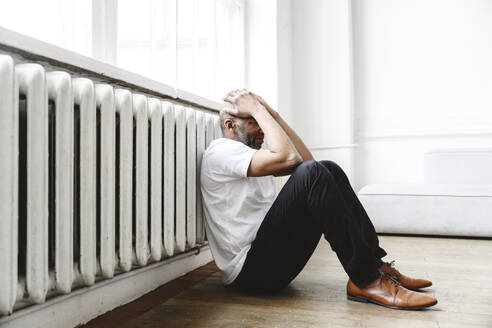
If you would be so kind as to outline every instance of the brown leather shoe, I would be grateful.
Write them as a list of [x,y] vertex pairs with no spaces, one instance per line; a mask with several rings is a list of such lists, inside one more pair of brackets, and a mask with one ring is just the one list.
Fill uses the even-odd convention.
[[437,300],[434,298],[425,294],[411,291],[403,287],[390,276],[388,274],[382,273],[379,278],[372,282],[359,287],[349,280],[347,284],[347,299],[360,302],[368,302],[394,309],[416,310],[426,308],[437,304]]
[[400,283],[404,287],[408,289],[414,290],[431,286],[432,282],[428,280],[422,279],[417,279],[406,276],[401,273],[395,268],[394,261],[393,261],[389,263],[385,263],[380,267],[380,271],[381,271],[390,275]]

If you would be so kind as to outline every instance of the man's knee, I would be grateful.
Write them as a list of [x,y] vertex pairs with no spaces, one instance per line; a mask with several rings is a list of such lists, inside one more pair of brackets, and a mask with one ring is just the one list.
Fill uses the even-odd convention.
[[311,161],[305,161],[298,165],[295,169],[293,173],[293,174],[298,175],[309,175],[315,173],[319,168],[320,163],[314,160],[309,160]]
[[312,180],[314,177],[324,179],[332,180],[333,176],[320,162],[313,160],[309,160],[311,161],[306,161],[298,165],[292,175],[296,177],[296,179],[303,179]]
[[328,169],[334,176],[345,175],[345,173],[343,170],[336,162],[328,160],[323,160],[319,161],[319,163]]
[[340,169],[341,171],[341,167],[335,162],[330,160],[322,160],[318,162],[327,168],[330,169],[334,168],[335,169]]

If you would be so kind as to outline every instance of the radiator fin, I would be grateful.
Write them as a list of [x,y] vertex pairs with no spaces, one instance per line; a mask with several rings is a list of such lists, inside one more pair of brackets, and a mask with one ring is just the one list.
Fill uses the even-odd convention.
[[55,131],[55,152],[50,156],[55,155],[54,164],[55,178],[55,251],[55,286],[56,290],[66,293],[70,293],[73,280],[73,224],[74,174],[73,176],[74,168],[73,156],[74,148],[74,101],[72,91],[72,81],[70,75],[65,72],[54,71],[47,74],[48,97],[50,102],[54,103]]
[[10,56],[0,55],[0,76],[2,80],[0,87],[0,216],[2,219],[2,228],[0,231],[0,291],[0,314],[8,314],[12,312],[16,298],[17,289],[18,227],[18,153],[19,152],[18,101],[17,89],[15,83],[15,73],[13,60]]
[[149,98],[149,109],[151,126],[150,137],[150,182],[150,218],[151,222],[150,226],[151,240],[150,238],[151,259],[158,262],[161,258],[163,249],[162,242],[162,151],[163,147],[162,142],[162,127],[163,115],[160,100],[155,98]]
[[175,112],[173,104],[164,101],[162,104],[164,120],[164,149],[163,158],[164,170],[163,174],[164,188],[164,215],[163,234],[165,255],[170,256],[174,255],[175,249],[175,239],[174,235],[175,227],[174,215],[175,209],[175,132]]
[[79,267],[82,283],[88,286],[94,285],[97,265],[96,250],[96,104],[94,84],[90,79],[84,78],[77,78],[72,81],[73,85],[74,102],[77,122],[77,139],[78,145],[74,145],[78,150],[75,155],[79,166],[77,174],[77,189],[76,206],[79,210],[78,226],[73,226],[80,241],[80,252]]
[[185,108],[180,105],[175,105],[176,129],[176,172],[175,176],[176,183],[175,190],[176,200],[175,223],[175,229],[176,247],[179,253],[185,251],[186,235],[186,117]]
[[196,156],[197,158],[196,150],[197,146],[196,111],[191,108],[186,108],[186,172],[187,176],[186,181],[186,238],[188,247],[194,247],[196,243],[196,165]]
[[202,204],[200,180],[201,166],[202,157],[205,150],[205,131],[206,125],[205,117],[203,112],[197,112],[196,115],[197,137],[197,144],[196,148],[197,158],[196,172],[197,176],[196,183],[196,242],[200,244],[204,242],[204,233],[203,211]]
[[105,278],[110,278],[114,276],[115,260],[115,104],[113,87],[106,84],[99,84],[95,86],[96,98],[96,105],[101,121],[97,123],[100,137],[99,144],[100,153],[98,167],[100,179],[98,196],[100,197],[100,251],[99,258],[102,275]]
[[41,65],[28,63],[16,65],[16,75],[18,82],[20,96],[26,98],[26,141],[27,145],[26,154],[26,175],[25,179],[26,187],[26,215],[26,264],[25,268],[26,282],[26,289],[29,300],[36,303],[43,303],[47,293],[49,280],[48,275],[48,171],[48,105],[45,70]]
[[117,244],[118,242],[119,269],[125,272],[131,270],[132,264],[132,216],[133,208],[132,199],[133,181],[132,177],[133,167],[133,122],[132,95],[130,91],[122,89],[115,89],[116,117],[116,129],[117,133],[116,138],[116,201],[116,213],[117,219],[116,223],[118,234]]
[[133,113],[135,120],[135,142],[134,157],[135,161],[134,165],[135,173],[135,204],[134,213],[136,242],[135,243],[136,263],[140,266],[145,266],[149,258],[148,237],[148,155],[148,102],[146,96],[139,94],[133,94]]

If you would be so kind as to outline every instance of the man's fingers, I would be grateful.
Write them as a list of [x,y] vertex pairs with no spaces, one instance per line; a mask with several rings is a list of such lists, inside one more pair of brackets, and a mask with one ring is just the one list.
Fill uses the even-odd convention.
[[224,107],[223,110],[226,113],[230,115],[235,116],[237,111],[238,110],[233,109],[235,108],[228,107]]
[[231,91],[223,98],[224,100],[228,98],[229,99],[234,100],[240,95],[239,90],[233,90],[235,91]]
[[245,89],[241,89],[239,93],[239,95],[246,95],[251,93],[249,91]]
[[236,100],[236,97],[234,96],[228,95],[224,98],[223,99],[224,101],[234,104]]
[[223,110],[225,113],[230,114],[231,114],[231,109],[227,107],[224,107]]
[[248,90],[243,88],[244,89],[238,89],[230,91],[222,100],[229,103],[234,104],[236,104],[237,100],[241,97],[249,94],[255,96],[255,95]]
[[232,95],[228,95],[224,98],[222,99],[225,101],[235,104],[238,98],[242,96],[242,94],[234,94]]
[[222,109],[224,110],[224,112],[234,117],[243,118],[247,118],[251,116],[247,114],[240,114],[236,107],[229,108],[231,107],[226,107]]
[[245,94],[247,94],[251,92],[249,91],[248,90],[243,88],[244,89],[236,89],[229,92],[228,92],[227,96],[235,96]]

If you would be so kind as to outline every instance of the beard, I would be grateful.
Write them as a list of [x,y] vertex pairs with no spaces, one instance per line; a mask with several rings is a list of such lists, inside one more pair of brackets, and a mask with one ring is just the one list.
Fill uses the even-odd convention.
[[261,143],[258,147],[256,143],[257,135],[247,134],[242,127],[240,127],[237,132],[236,136],[236,140],[250,147],[256,149],[260,149],[261,147]]

